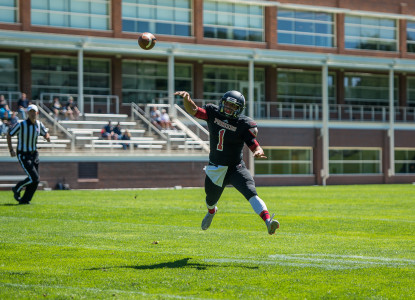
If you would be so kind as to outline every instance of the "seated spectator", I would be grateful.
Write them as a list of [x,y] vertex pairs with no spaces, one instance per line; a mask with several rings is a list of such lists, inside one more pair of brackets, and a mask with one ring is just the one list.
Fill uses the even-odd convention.
[[113,127],[113,131],[114,139],[120,139],[122,135],[120,122],[119,121],[115,127]]
[[4,95],[0,95],[0,119],[7,120],[11,118],[11,115],[12,113],[5,99]]
[[8,122],[7,121],[3,122],[0,118],[0,137],[5,136],[7,134],[8,130],[8,124],[4,122]]
[[60,102],[58,97],[56,97],[53,99],[53,103],[52,108],[54,114],[55,120],[59,120],[59,115],[64,115],[64,111],[63,107]]
[[158,128],[161,128],[161,115],[159,110],[155,107],[156,106],[152,107],[150,114],[150,118],[153,125],[154,125]]
[[[127,130],[129,129],[125,129],[124,132],[125,133],[121,135],[119,139],[122,140],[131,140],[131,133]],[[121,143],[121,146],[122,144],[124,150],[125,150],[131,145],[128,143]]]
[[162,109],[161,116],[161,124],[162,128],[167,129],[172,129],[172,127],[169,115],[168,115],[166,110],[164,109]]
[[80,112],[76,104],[73,99],[73,97],[69,97],[68,102],[65,106],[65,115],[66,119],[76,120],[79,117],[80,113]]
[[105,139],[109,140],[113,139],[117,139],[119,138],[115,138],[114,133],[114,126],[113,128],[111,120],[109,120],[107,125],[103,127],[101,131],[102,135],[102,138]]
[[21,97],[18,101],[18,108],[17,112],[21,114],[21,117],[24,121],[26,118],[27,107],[31,104],[27,97],[26,93],[22,93],[21,96]]
[[9,121],[9,128],[13,128],[19,121],[18,114],[15,110],[14,112],[13,110],[12,115]]

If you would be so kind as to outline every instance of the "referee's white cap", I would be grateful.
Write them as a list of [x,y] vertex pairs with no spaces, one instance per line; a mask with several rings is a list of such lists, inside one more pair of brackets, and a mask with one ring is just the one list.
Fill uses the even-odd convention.
[[32,104],[28,106],[27,111],[33,110],[37,112],[38,112],[38,107],[36,105]]

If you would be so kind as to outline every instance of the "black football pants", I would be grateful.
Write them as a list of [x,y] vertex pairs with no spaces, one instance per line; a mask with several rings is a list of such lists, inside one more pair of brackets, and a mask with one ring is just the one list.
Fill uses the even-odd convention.
[[28,176],[27,178],[21,181],[16,184],[16,189],[19,193],[24,187],[26,187],[24,195],[21,198],[21,202],[30,202],[33,196],[37,189],[39,182],[39,175],[38,170],[39,162],[38,151],[32,152],[21,152],[17,154],[18,160],[22,167],[25,172]]
[[205,185],[206,201],[207,205],[212,206],[216,204],[220,198],[223,191],[227,184],[231,184],[248,200],[252,197],[257,195],[254,179],[246,167],[243,161],[242,163],[236,166],[229,167],[224,179],[222,187],[219,186],[213,183],[210,178],[206,175],[205,181]]

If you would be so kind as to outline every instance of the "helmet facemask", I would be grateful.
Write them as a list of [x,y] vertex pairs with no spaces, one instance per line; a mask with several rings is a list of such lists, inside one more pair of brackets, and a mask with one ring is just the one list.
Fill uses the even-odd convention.
[[219,106],[220,110],[221,113],[230,118],[237,118],[242,112],[244,108],[237,100],[231,97],[229,97],[225,99],[222,98],[222,99]]

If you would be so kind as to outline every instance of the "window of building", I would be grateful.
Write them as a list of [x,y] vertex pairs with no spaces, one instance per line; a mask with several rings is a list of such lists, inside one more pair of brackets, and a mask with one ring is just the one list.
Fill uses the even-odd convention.
[[17,0],[3,0],[1,1],[0,2],[0,22],[11,23],[16,23],[17,21],[17,10],[18,12]]
[[[243,92],[244,87],[248,85],[249,81],[249,69],[245,67],[235,67],[211,65],[205,65],[203,71],[204,93],[202,98],[209,100],[219,100],[226,91],[233,90],[238,90]],[[265,73],[263,68],[254,68],[254,85],[258,87],[258,89],[255,94],[255,100],[264,101],[265,97],[265,88],[264,84],[265,80]],[[248,95],[244,95],[246,99]]]
[[83,72],[84,80],[84,94],[93,95],[111,95],[111,88],[110,90],[111,83],[111,75],[110,61],[105,59],[84,59],[84,74]]
[[[124,60],[122,66],[123,102],[128,103],[132,102],[139,103],[149,103],[156,99],[168,98],[168,64],[162,62],[146,61]],[[175,63],[175,90],[185,90],[191,92],[192,90],[192,65],[186,64],[181,64]]]
[[191,0],[122,0],[122,30],[126,32],[151,32],[155,34],[159,34],[183,36],[192,36],[192,17]]
[[[296,70],[279,68],[277,71],[277,98],[278,102],[291,103],[309,103],[322,104],[322,71]],[[329,103],[335,103],[336,95],[336,77],[335,73],[329,73],[328,79],[329,97]]]
[[0,91],[2,92],[19,91],[18,70],[17,55],[0,54]]
[[397,51],[397,37],[396,20],[392,19],[385,19],[368,17],[351,15],[345,15],[345,49],[352,49],[376,50],[383,51]]
[[415,149],[395,149],[395,173],[404,174],[408,174],[408,173],[412,174],[415,173]]
[[[38,56],[32,56],[32,99],[40,99],[41,93],[53,93],[78,94],[78,73],[77,58]],[[109,60],[91,59],[84,59],[84,94],[106,95],[110,94],[110,64]]]
[[408,77],[407,80],[407,105],[410,107],[415,107],[415,77]]
[[81,162],[79,163],[78,164],[78,179],[97,179],[98,177],[98,163],[94,162]]
[[109,0],[31,0],[31,19],[32,25],[37,25],[63,27],[102,30],[109,30],[110,28]]
[[209,38],[226,39],[235,40],[260,42],[264,41],[264,15],[262,6],[224,2],[205,0],[203,2],[204,8],[203,13],[204,37]]
[[313,173],[312,148],[297,148],[293,149],[287,148],[263,147],[265,155],[269,158],[266,160],[255,160],[255,175],[310,175]]
[[329,47],[334,47],[335,43],[334,26],[334,19],[333,14],[321,12],[317,12],[294,10],[278,9],[277,20],[277,28],[278,44],[288,44],[308,46]]
[[[345,73],[344,78],[345,102],[347,104],[355,105],[378,106],[389,106],[389,76],[385,75],[360,73]],[[398,102],[398,77],[395,75],[394,91],[395,106]]]
[[407,51],[410,52],[415,53],[415,22],[409,22],[408,20],[407,25],[406,31],[407,33]]
[[381,160],[381,149],[339,149],[329,148],[329,174],[380,174],[382,169]]

